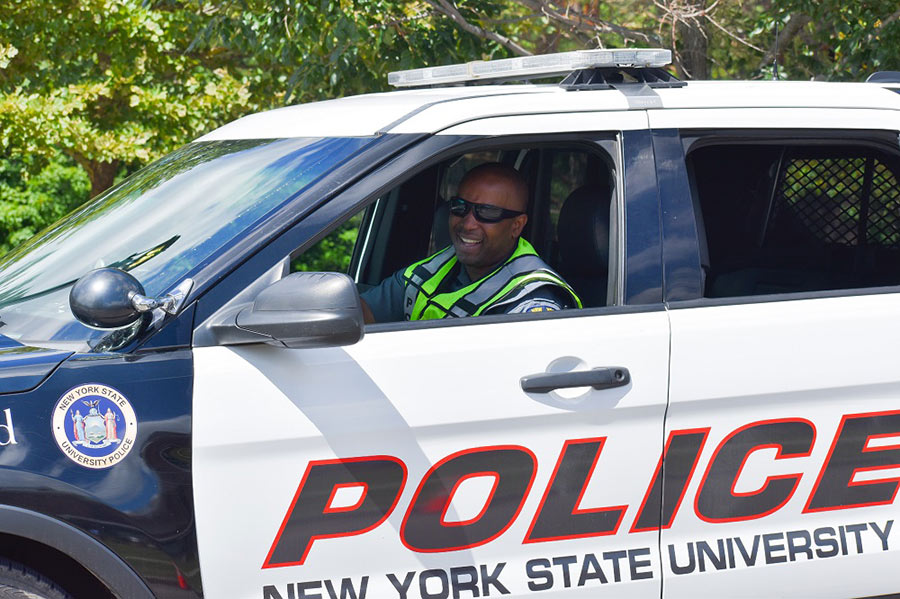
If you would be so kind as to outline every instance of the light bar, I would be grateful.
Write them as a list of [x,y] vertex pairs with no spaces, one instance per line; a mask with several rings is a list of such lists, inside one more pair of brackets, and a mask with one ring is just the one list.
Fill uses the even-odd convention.
[[663,49],[596,49],[486,61],[476,61],[458,64],[393,72],[388,73],[388,84],[398,87],[426,86],[483,80],[506,79],[524,79],[566,74],[579,69],[610,67],[664,67],[671,64],[671,51]]

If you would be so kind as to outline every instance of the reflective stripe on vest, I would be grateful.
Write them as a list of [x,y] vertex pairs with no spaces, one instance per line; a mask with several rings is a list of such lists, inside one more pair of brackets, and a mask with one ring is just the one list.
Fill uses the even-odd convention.
[[562,288],[570,294],[578,308],[583,307],[580,300],[570,286],[540,259],[532,246],[525,240],[520,238],[516,249],[507,261],[493,273],[456,291],[437,293],[442,284],[452,272],[458,261],[452,246],[407,268],[403,276],[405,285],[404,304],[405,317],[409,320],[418,320],[479,315],[492,308],[514,302],[542,286],[550,285]]

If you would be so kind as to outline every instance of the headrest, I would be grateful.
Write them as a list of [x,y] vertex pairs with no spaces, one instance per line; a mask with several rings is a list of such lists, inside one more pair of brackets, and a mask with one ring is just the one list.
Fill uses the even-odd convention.
[[433,217],[432,232],[433,246],[436,251],[450,245],[450,238],[448,222],[449,220],[449,203],[442,198],[438,198],[438,202]]
[[561,208],[557,228],[560,256],[563,268],[567,273],[585,275],[605,274],[608,268],[609,256],[609,214],[611,193],[605,186],[589,185],[575,189],[567,198]]

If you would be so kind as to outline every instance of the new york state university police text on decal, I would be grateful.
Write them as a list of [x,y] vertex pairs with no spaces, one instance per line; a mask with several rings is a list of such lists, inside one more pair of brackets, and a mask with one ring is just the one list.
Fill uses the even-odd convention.
[[53,434],[59,447],[68,458],[82,466],[95,469],[107,468],[121,461],[132,449],[136,440],[137,422],[133,408],[125,397],[113,388],[99,384],[86,384],[74,388],[63,395],[54,408],[52,422]]

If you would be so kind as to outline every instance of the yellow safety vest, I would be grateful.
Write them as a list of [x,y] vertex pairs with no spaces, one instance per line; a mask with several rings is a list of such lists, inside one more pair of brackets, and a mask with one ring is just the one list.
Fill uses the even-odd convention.
[[441,292],[442,283],[453,273],[458,261],[452,246],[409,266],[402,275],[405,287],[404,312],[407,320],[421,320],[451,317],[477,316],[494,307],[514,302],[542,286],[549,285],[562,288],[570,294],[578,308],[582,307],[581,301],[571,287],[540,258],[529,242],[519,237],[517,248],[508,259],[494,271],[481,279],[455,291]]

